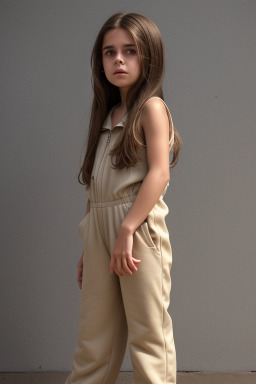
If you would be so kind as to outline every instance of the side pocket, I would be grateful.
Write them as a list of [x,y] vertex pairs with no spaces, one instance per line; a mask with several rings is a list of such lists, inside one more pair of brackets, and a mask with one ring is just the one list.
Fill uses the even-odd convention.
[[83,237],[85,229],[86,224],[88,221],[88,219],[90,215],[90,211],[89,211],[82,220],[79,224],[78,227],[78,231],[81,237]]
[[149,247],[154,249],[158,252],[160,251],[154,242],[149,231],[148,225],[147,221],[145,221],[141,224],[141,228],[144,236],[143,236],[145,241]]

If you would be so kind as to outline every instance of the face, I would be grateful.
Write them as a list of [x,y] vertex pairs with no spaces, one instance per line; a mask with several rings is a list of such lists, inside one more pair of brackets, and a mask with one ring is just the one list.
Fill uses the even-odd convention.
[[116,28],[105,33],[102,45],[102,62],[105,74],[109,82],[125,91],[138,80],[140,74],[140,70],[138,54],[134,39],[131,34],[127,30],[120,28]]

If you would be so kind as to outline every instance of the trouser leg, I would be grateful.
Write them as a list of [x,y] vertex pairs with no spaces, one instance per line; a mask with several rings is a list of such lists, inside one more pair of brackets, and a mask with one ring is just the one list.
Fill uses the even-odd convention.
[[84,248],[83,282],[82,287],[80,312],[79,319],[78,342],[73,356],[72,371],[64,384],[114,384],[118,376],[125,352],[127,339],[127,326],[118,276],[109,272],[110,256],[101,235],[100,228],[97,224],[97,217],[96,210],[91,209],[88,217],[85,222],[81,222],[80,231],[83,240]]
[[173,335],[172,319],[168,312],[169,300],[171,285],[170,268],[172,260],[171,248],[168,242],[168,233],[163,234],[162,239],[162,247],[161,252],[149,246],[147,238],[145,242],[145,233],[140,226],[134,233],[133,253],[134,257],[142,260],[137,266],[139,270],[131,275],[127,274],[120,278],[120,282],[128,326],[128,341],[134,372],[134,377],[136,384],[176,384],[176,353]]

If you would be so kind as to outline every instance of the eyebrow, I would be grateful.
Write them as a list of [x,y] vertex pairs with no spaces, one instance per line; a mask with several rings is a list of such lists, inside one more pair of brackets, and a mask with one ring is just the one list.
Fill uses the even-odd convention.
[[[103,50],[110,49],[114,48],[114,45],[107,45],[109,46],[105,46],[103,49]],[[134,47],[137,45],[133,44],[125,44],[122,46],[127,47]]]

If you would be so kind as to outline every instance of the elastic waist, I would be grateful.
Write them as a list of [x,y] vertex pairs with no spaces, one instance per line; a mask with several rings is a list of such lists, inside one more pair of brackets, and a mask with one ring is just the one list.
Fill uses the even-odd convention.
[[132,202],[135,200],[137,195],[135,194],[133,195],[126,195],[119,199],[114,200],[105,202],[94,202],[90,200],[90,207],[105,207],[119,205],[127,203]]

